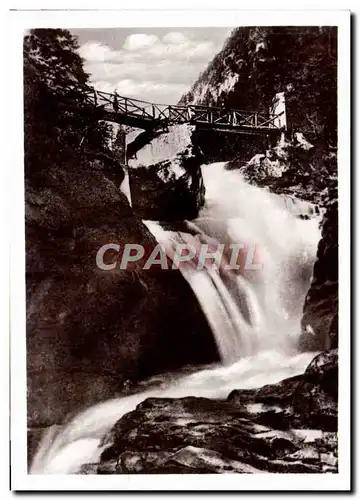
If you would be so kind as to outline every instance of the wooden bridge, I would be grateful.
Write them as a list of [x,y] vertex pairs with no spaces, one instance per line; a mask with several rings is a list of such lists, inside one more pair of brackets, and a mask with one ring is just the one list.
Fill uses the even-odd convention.
[[[167,105],[155,104],[114,94],[98,91],[94,89],[88,89],[83,92],[83,100],[84,111],[92,111],[98,120],[110,121],[150,131],[167,127],[170,125],[187,123],[196,125],[198,129],[208,128],[215,130],[248,134],[264,134],[274,131],[283,131],[286,127],[284,110],[279,114],[274,113],[243,111],[236,109],[232,109],[199,105]],[[64,99],[70,100],[70,97]]]

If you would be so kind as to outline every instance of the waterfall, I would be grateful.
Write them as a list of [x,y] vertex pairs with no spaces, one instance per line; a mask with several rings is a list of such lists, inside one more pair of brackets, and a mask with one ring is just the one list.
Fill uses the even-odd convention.
[[124,178],[120,186],[120,191],[123,192],[128,200],[128,201],[131,207],[132,205],[131,195],[130,186],[129,176],[128,167],[126,166],[123,167],[124,171]]
[[224,170],[224,162],[203,166],[203,174],[206,191],[206,203],[197,220],[184,223],[180,231],[149,220],[147,225],[167,253],[177,243],[219,242],[228,247],[233,243],[244,244],[244,249],[256,248],[249,268],[243,266],[234,270],[227,270],[223,261],[219,268],[206,264],[202,270],[190,265],[179,268],[194,292],[213,332],[223,364],[184,376],[167,386],[108,401],[94,406],[77,415],[55,432],[51,428],[43,439],[32,463],[31,474],[76,473],[82,464],[99,460],[102,451],[101,440],[121,416],[132,410],[147,397],[182,397],[187,396],[226,397],[232,389],[254,388],[302,373],[315,353],[297,353],[296,348],[304,299],[309,286],[319,238],[319,216],[304,220],[297,215],[311,215],[312,209],[308,202],[291,203],[287,199],[246,183],[237,171]]
[[[181,272],[192,288],[211,326],[223,363],[230,364],[242,357],[246,357],[268,349],[276,349],[289,353],[295,350],[300,327],[300,320],[305,296],[308,289],[319,236],[319,220],[316,216],[308,220],[300,219],[299,215],[308,216],[315,213],[313,205],[308,202],[276,195],[246,183],[237,171],[224,169],[224,163],[216,163],[202,168],[206,191],[206,203],[197,220],[185,224],[185,231],[171,231],[152,221],[145,222],[165,250],[169,255],[169,249],[184,242],[191,246],[212,241],[222,243],[228,246],[233,243],[244,245],[245,249],[256,249],[256,265],[251,261],[251,269],[242,268],[238,271],[225,271],[224,265],[218,269],[211,264],[200,271],[190,266],[179,267]],[[243,258],[249,255],[244,251]]]

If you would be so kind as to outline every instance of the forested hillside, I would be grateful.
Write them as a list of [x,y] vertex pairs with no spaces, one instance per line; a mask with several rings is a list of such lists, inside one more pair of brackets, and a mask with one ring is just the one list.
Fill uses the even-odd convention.
[[[82,145],[90,144],[93,151],[106,151],[111,128],[103,122],[97,122],[80,112],[83,98],[82,91],[88,85],[89,77],[83,69],[83,61],[77,52],[78,42],[67,30],[57,29],[34,29],[24,38],[24,100],[25,168],[27,177],[34,181],[39,172],[56,163],[71,166],[76,158],[77,163],[82,159],[83,153]],[[71,95],[74,107],[71,111],[62,107],[59,96]]]
[[289,131],[300,131],[305,134],[308,140],[336,144],[337,88],[337,29],[333,27],[243,27],[235,29],[222,50],[210,63],[207,69],[203,72],[187,94],[183,96],[182,101],[187,103],[215,105],[248,110],[267,110],[276,93],[285,92],[288,125]]

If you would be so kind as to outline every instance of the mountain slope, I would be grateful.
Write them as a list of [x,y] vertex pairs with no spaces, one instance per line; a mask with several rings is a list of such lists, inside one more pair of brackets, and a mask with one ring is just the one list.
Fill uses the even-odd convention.
[[285,92],[288,122],[288,129],[293,130],[301,130],[310,141],[336,142],[336,108],[337,76],[336,68],[337,54],[337,27],[282,27],[242,27],[234,30],[221,51],[210,63],[206,70],[201,74],[188,93],[183,96],[180,103],[202,104],[252,110],[267,110],[277,92]]

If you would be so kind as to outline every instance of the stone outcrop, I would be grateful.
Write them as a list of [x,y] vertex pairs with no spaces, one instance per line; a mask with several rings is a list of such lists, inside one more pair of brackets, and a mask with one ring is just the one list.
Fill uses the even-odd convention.
[[132,203],[135,213],[143,219],[169,221],[191,219],[196,217],[205,200],[205,192],[200,167],[203,162],[203,155],[196,142],[193,126],[187,125],[170,126],[168,131],[152,138],[149,143],[136,152],[135,158],[129,159],[129,175],[132,197]]
[[283,473],[306,473],[337,472],[337,351],[333,350],[319,355],[311,362],[304,374],[254,390],[234,390],[225,401],[194,397],[173,399],[167,398],[149,398],[139,404],[135,410],[123,416],[102,442],[108,446],[103,453],[100,463],[84,465],[79,473],[115,474],[144,473],[258,473],[262,472]]
[[[143,223],[133,212],[126,197],[119,188],[124,176],[120,164],[109,168],[99,161],[84,164],[80,161],[74,164],[54,166],[26,180],[26,248],[28,423],[29,428],[41,427],[61,422],[67,414],[122,393],[124,383],[128,380],[138,380],[156,373],[178,368],[187,363],[206,363],[219,359],[210,330],[193,294],[178,271],[139,270],[135,265],[128,269],[101,270],[96,264],[96,254],[101,246],[108,243],[118,243],[122,249],[125,243],[137,243],[151,248],[157,243]],[[107,263],[116,262],[119,256],[108,251],[105,259]]]
[[325,207],[329,199],[330,194],[337,186],[337,157],[336,150],[310,144],[302,134],[296,133],[292,139],[288,140],[284,133],[275,146],[263,150],[252,157],[249,161],[244,161],[243,155],[239,155],[227,163],[227,168],[239,170],[247,181],[260,187],[265,187],[277,194],[285,194],[309,201],[321,207]]
[[300,340],[300,347],[304,350],[315,350],[333,348],[338,347],[338,226],[338,208],[337,193],[335,189],[330,195],[328,199],[326,211],[322,225],[322,237],[318,245],[317,258],[314,267],[313,277],[311,285],[305,300],[302,322],[302,334]]

